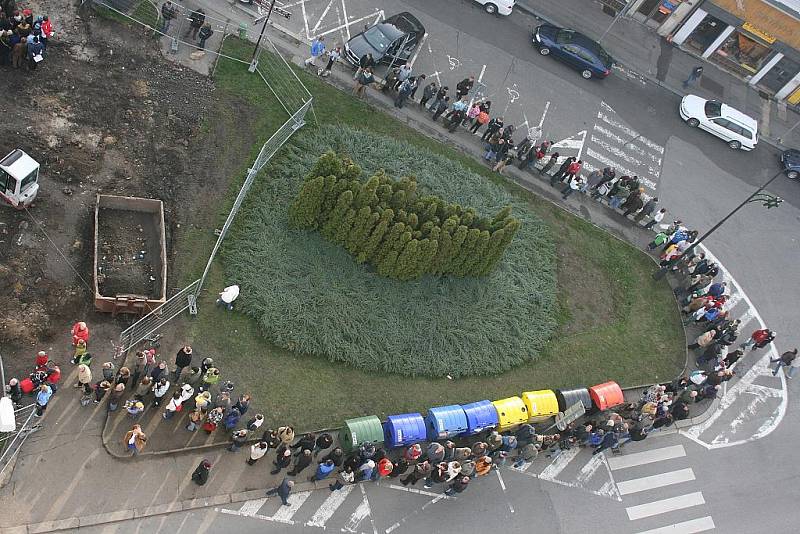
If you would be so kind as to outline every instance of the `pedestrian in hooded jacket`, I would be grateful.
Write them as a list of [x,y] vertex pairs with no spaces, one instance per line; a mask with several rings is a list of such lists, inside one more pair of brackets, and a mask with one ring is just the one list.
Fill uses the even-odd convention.
[[223,424],[224,424],[226,430],[231,430],[237,426],[240,420],[241,416],[238,410],[233,407],[224,418]]
[[154,394],[154,406],[160,406],[163,399],[170,387],[170,383],[167,379],[162,377],[161,379],[154,383],[154,385],[152,389]]
[[231,452],[237,452],[241,447],[245,445],[248,437],[248,431],[245,429],[240,429],[233,432],[231,436],[231,444],[228,449]]
[[175,364],[175,368],[173,376],[175,384],[177,383],[184,369],[191,365],[193,354],[191,345],[185,345],[176,353]]
[[92,375],[91,371],[89,367],[85,365],[78,365],[78,378],[76,384],[72,387],[78,388],[82,388],[86,389],[90,385],[92,381]]
[[313,449],[314,456],[315,456],[331,447],[334,441],[332,436],[328,433],[321,433],[316,439]]
[[[777,364],[773,372],[773,376],[777,376],[778,372],[780,371],[781,367],[789,367],[797,357],[798,349],[794,348],[793,350],[787,351],[783,353],[780,357],[774,359],[770,359],[771,362]],[[787,377],[791,378],[791,375]]]
[[212,466],[211,462],[204,458],[193,472],[191,477],[194,482],[200,486],[205,485],[208,480]]
[[72,335],[72,344],[74,348],[77,345],[79,340],[83,340],[87,345],[89,341],[89,331],[88,327],[86,323],[81,321],[74,324],[71,331]]

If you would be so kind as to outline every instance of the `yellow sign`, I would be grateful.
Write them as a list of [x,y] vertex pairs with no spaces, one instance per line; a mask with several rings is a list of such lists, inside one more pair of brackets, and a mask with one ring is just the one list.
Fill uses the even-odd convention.
[[747,21],[742,24],[742,28],[748,32],[757,36],[766,42],[770,44],[774,43],[777,39],[771,35],[755,27]]

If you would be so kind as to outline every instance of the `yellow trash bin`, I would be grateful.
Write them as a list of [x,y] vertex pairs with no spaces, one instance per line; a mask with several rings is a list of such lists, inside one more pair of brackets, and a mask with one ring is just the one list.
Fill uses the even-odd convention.
[[527,408],[530,422],[542,422],[556,415],[559,411],[558,399],[554,391],[550,390],[537,390],[537,391],[522,392],[522,398]]
[[509,397],[509,398],[493,401],[492,403],[497,412],[499,421],[498,430],[502,432],[529,421],[528,410],[523,400],[519,397]]

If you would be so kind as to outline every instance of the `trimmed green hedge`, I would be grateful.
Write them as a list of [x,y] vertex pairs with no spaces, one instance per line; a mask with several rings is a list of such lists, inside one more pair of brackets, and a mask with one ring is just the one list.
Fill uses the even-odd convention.
[[[505,371],[525,361],[536,358],[556,326],[556,301],[555,248],[547,227],[526,205],[498,186],[446,158],[402,142],[349,127],[327,126],[300,133],[260,178],[251,191],[223,252],[228,280],[241,284],[240,310],[256,319],[266,338],[290,350],[315,354],[370,370],[412,375],[449,376],[489,374]],[[328,242],[320,234],[290,228],[287,210],[318,158],[329,149],[349,157],[371,176],[383,169],[392,176],[417,175],[420,192],[473,208],[479,213],[496,213],[510,205],[521,225],[496,268],[485,278],[464,278],[429,276],[404,282],[378,276],[370,266],[356,263],[344,248]]]
[[480,216],[472,207],[464,208],[457,204],[449,204],[434,195],[420,195],[415,176],[407,176],[398,181],[381,172],[364,181],[361,168],[348,159],[328,151],[316,163],[289,209],[289,221],[294,228],[319,230],[327,240],[345,247],[359,263],[367,262],[377,269],[378,274],[400,280],[416,279],[425,274],[464,276],[484,276],[494,269],[521,224],[511,216],[511,206],[506,206],[491,219]]

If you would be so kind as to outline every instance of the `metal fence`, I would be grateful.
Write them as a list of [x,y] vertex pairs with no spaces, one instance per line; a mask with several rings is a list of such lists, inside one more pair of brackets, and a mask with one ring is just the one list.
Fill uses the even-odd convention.
[[11,464],[14,459],[27,438],[31,433],[36,431],[40,428],[40,424],[32,424],[33,418],[35,411],[35,404],[30,404],[21,408],[15,410],[15,418],[19,420],[24,418],[22,425],[18,426],[18,430],[8,433],[0,434],[0,486],[10,472],[6,471],[7,467]]
[[199,278],[178,292],[164,303],[122,332],[120,336],[120,353],[124,354],[141,341],[151,337],[165,324],[185,311],[195,306],[196,289],[200,286]]

